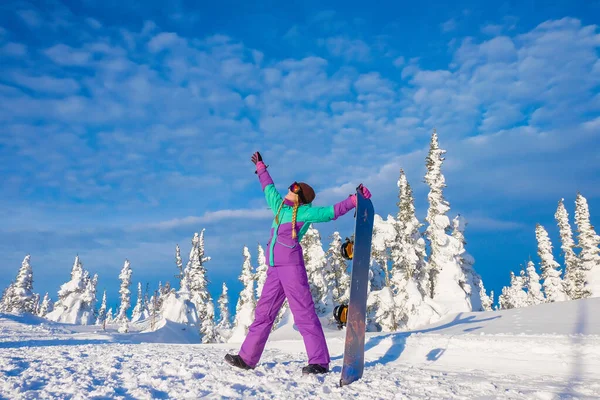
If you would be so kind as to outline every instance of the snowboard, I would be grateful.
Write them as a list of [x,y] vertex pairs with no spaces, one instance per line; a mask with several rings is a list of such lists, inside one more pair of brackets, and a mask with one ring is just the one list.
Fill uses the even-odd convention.
[[352,261],[351,286],[346,327],[346,336],[340,386],[348,385],[362,377],[364,368],[364,354],[367,294],[374,216],[374,210],[372,202],[357,192],[357,204],[354,241],[354,255]]

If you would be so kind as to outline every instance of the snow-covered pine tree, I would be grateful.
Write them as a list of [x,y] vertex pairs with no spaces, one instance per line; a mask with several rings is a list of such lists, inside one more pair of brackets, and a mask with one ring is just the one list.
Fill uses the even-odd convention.
[[248,329],[253,322],[256,304],[256,301],[254,295],[254,278],[252,273],[251,256],[248,248],[244,245],[243,254],[244,259],[242,269],[239,279],[243,284],[243,288],[240,294],[236,307],[236,312],[231,336],[229,340],[232,342],[242,342],[248,332]]
[[33,301],[34,305],[33,312],[34,315],[38,315],[41,306],[40,301],[40,297],[39,293],[34,293],[34,297]]
[[452,236],[457,240],[458,244],[457,258],[462,270],[465,280],[461,285],[462,288],[469,297],[469,300],[473,311],[484,311],[482,293],[485,297],[485,289],[480,275],[475,270],[473,266],[475,262],[474,258],[465,250],[466,242],[464,232],[467,225],[466,219],[459,214],[452,220],[453,229]]
[[36,306],[36,297],[33,291],[33,274],[30,262],[30,255],[27,255],[24,259],[14,282],[5,291],[2,301],[2,311],[16,313],[27,313],[34,314]]
[[542,286],[540,283],[540,277],[536,271],[535,264],[530,260],[527,265],[526,274],[526,278],[527,300],[528,305],[535,305],[547,302],[542,291]]
[[229,310],[229,306],[228,289],[224,281],[222,287],[222,292],[218,300],[219,310],[219,321],[216,327],[218,333],[220,337],[220,342],[227,342],[231,335],[231,329],[232,329],[230,312]]
[[137,322],[141,320],[142,320],[142,313],[144,309],[143,299],[142,286],[141,282],[138,282],[138,286],[137,299],[136,304],[132,312],[131,321],[133,323]]
[[569,219],[568,213],[564,205],[564,199],[561,199],[558,204],[557,210],[555,216],[560,232],[562,254],[564,258],[565,271],[563,279],[564,290],[569,299],[575,299],[579,298],[577,294],[578,290],[576,288],[577,275],[580,270],[579,260],[574,251],[575,244],[573,239],[573,235]]
[[311,226],[302,239],[301,243],[303,251],[303,255],[309,283],[316,311],[319,316],[329,315],[333,312],[332,295],[332,287],[333,283],[329,284],[325,280],[325,270],[327,262],[318,230]]
[[[188,282],[184,282],[185,277],[183,267],[183,263],[182,261],[180,248],[178,244],[176,246],[176,265],[179,271],[177,277],[180,281],[180,289],[184,288],[182,287]],[[186,290],[187,292],[187,287]]]
[[257,285],[256,290],[256,298],[257,300],[261,297],[263,287],[266,281],[268,268],[266,261],[264,250],[259,243],[258,247],[257,266],[255,275],[256,285]]
[[577,226],[578,238],[578,242],[577,247],[581,249],[579,256],[579,261],[580,273],[576,275],[576,281],[575,285],[577,293],[576,298],[600,297],[600,236],[596,232],[590,220],[589,206],[585,197],[578,192],[576,199],[575,221]]
[[47,314],[53,310],[53,303],[49,296],[50,295],[46,292],[39,309],[38,314],[39,317],[46,317]]
[[482,307],[483,311],[492,311],[494,293],[493,290],[491,291],[489,297],[486,293],[485,289],[482,284],[480,290],[480,294],[482,303]]
[[100,309],[98,311],[98,316],[95,324],[99,326],[104,326],[106,322],[107,318],[107,307],[106,290],[104,290]]
[[520,276],[516,276],[511,270],[510,274],[511,286],[502,288],[502,294],[500,295],[498,300],[500,309],[508,309],[526,307],[527,305],[527,293],[523,290],[524,284],[524,271],[521,271]]
[[347,270],[347,263],[341,252],[342,240],[340,234],[336,230],[330,237],[331,241],[328,249],[325,255],[328,266],[325,278],[326,282],[332,282],[332,299],[334,305],[348,304],[349,300],[350,282],[350,276]]
[[536,228],[536,237],[538,244],[538,255],[540,259],[540,264],[542,273],[543,285],[543,290],[548,302],[555,302],[568,300],[567,299],[561,277],[560,266],[554,259],[552,252],[552,245],[547,232],[544,227],[537,223]]
[[434,301],[448,312],[466,312],[472,310],[472,306],[466,293],[460,286],[460,281],[465,283],[466,279],[457,258],[460,246],[457,240],[448,234],[450,221],[446,214],[450,209],[449,203],[444,199],[443,190],[446,186],[444,177],[441,170],[444,159],[445,150],[439,148],[437,135],[434,129],[431,140],[429,153],[426,159],[426,170],[425,181],[430,189],[428,196],[429,205],[426,220],[429,224],[425,232],[430,244],[431,253],[429,258],[430,294]]
[[397,330],[398,326],[396,319],[396,305],[392,291],[388,285],[379,290],[370,292],[368,297],[367,308],[370,312],[368,319],[367,331],[390,332]]
[[82,312],[81,323],[85,325],[90,325],[94,324],[97,317],[96,305],[97,301],[96,292],[98,277],[96,273],[93,278],[90,278],[88,272],[84,270],[84,276],[85,288],[81,298],[82,300]]
[[94,322],[88,320],[93,313],[93,308],[95,304],[92,294],[94,294],[91,285],[89,274],[83,267],[79,256],[76,257],[71,270],[71,279],[60,287],[58,294],[58,300],[55,302],[53,311],[48,313],[46,318],[53,321],[74,324],[90,324]]
[[[212,298],[208,290],[208,281],[206,277],[206,269],[204,265],[206,262],[210,261],[210,257],[205,256],[204,241],[204,229],[199,233],[195,233],[192,243],[192,249],[190,253],[190,261],[186,267],[189,281],[190,299],[195,306],[200,326],[200,332],[202,336],[206,335],[213,337],[215,328],[214,319],[214,306]],[[212,310],[212,318],[211,315],[211,308]]]
[[3,291],[2,295],[0,298],[0,312],[9,312],[8,310],[10,306],[11,303],[12,305],[12,298],[13,288],[14,282],[11,282]]
[[117,316],[116,315],[114,323],[120,324],[119,332],[128,332],[128,319],[127,312],[131,305],[131,291],[130,291],[132,271],[130,266],[130,262],[126,260],[122,269],[120,273],[119,278],[121,282],[119,293],[120,293],[120,300],[121,300]]
[[391,246],[392,271],[391,272],[391,286],[396,297],[400,287],[404,286],[403,281],[409,278],[413,278],[417,285],[423,296],[431,296],[430,284],[428,268],[425,260],[426,258],[425,242],[419,230],[423,225],[417,219],[411,187],[406,177],[404,170],[401,170],[398,182],[399,194],[399,200],[397,204],[399,209],[396,220],[396,237]]
[[390,257],[389,249],[396,236],[395,225],[395,221],[392,216],[388,216],[387,220],[383,220],[377,213],[374,217],[374,221],[371,250],[371,268],[370,291],[376,291],[380,290],[384,287],[389,286],[390,282],[388,266],[388,261]]
[[113,324],[114,322],[114,316],[113,309],[112,307],[108,309],[106,316],[106,325]]

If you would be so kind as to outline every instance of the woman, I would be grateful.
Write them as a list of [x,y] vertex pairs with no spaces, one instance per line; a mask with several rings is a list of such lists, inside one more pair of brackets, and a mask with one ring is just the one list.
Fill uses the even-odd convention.
[[[244,369],[253,369],[257,365],[269,336],[273,324],[286,297],[295,323],[303,338],[308,356],[308,365],[302,369],[303,374],[319,374],[328,372],[330,359],[322,327],[315,310],[305,267],[300,241],[309,228],[311,223],[325,222],[336,219],[356,207],[357,201],[355,193],[346,199],[332,206],[320,207],[312,207],[311,203],[315,197],[315,192],[308,184],[293,182],[284,199],[277,191],[259,152],[255,152],[251,159],[254,164],[267,202],[275,216],[271,230],[271,236],[267,246],[266,260],[269,267],[261,295],[255,310],[255,318],[242,345],[238,355],[227,354],[224,359],[233,366]],[[360,189],[366,198],[371,198],[371,193],[362,185]]]

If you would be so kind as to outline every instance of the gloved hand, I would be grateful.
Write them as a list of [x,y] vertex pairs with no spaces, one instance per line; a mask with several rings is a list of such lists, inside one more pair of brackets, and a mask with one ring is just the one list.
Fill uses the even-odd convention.
[[262,162],[262,158],[261,154],[257,151],[252,155],[251,160],[255,165],[259,162]]
[[[357,189],[357,191],[363,195],[366,199],[370,199],[372,197],[371,192],[365,187],[361,183]],[[356,207],[357,203],[357,196],[358,195],[354,194],[350,196],[355,207]]]

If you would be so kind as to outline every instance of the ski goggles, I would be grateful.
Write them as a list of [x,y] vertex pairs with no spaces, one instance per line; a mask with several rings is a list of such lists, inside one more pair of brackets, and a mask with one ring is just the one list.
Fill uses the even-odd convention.
[[295,182],[291,185],[289,186],[289,190],[293,193],[298,195],[301,201],[305,204],[307,203],[307,202],[303,194],[302,189],[299,183]]

